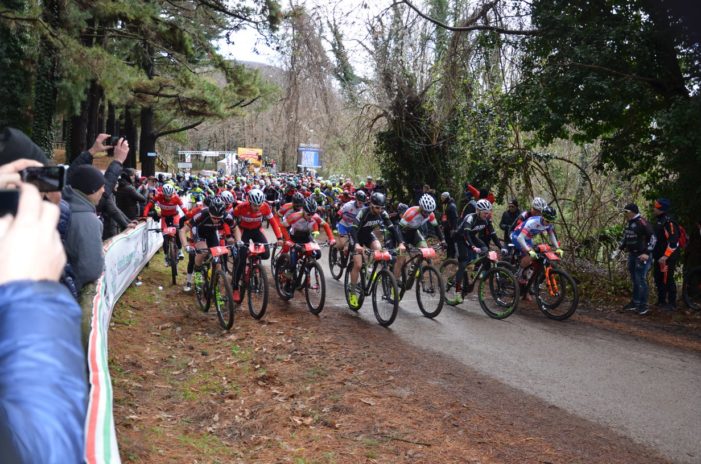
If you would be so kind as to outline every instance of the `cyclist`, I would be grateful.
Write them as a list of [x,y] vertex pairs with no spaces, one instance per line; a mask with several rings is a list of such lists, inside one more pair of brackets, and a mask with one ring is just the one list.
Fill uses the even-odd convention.
[[456,304],[462,303],[461,287],[464,274],[468,264],[475,259],[477,253],[485,254],[488,250],[488,245],[491,240],[501,250],[503,254],[507,253],[498,237],[491,221],[491,217],[493,208],[491,202],[485,199],[476,201],[475,206],[476,212],[467,215],[460,224],[455,233],[459,264],[455,279]]
[[[302,210],[288,214],[282,223],[283,231],[286,239],[298,244],[308,243],[316,239],[319,234],[319,226],[323,227],[326,234],[330,246],[336,245],[331,227],[317,214],[318,205],[315,199],[310,197],[306,199]],[[285,246],[282,250],[282,254],[289,252],[290,256],[288,271],[290,278],[296,264],[296,249]],[[318,250],[314,257],[320,260],[321,254]]]
[[233,210],[236,205],[236,199],[233,193],[227,190],[223,190],[220,195],[223,200],[224,200],[226,207],[227,214],[228,213],[233,213]]
[[[268,220],[272,227],[279,246],[282,246],[282,235],[277,218],[273,214],[270,207],[265,201],[265,196],[261,190],[257,189],[252,189],[248,194],[248,201],[240,203],[234,210],[234,218],[236,219],[241,230],[241,240],[245,244],[252,240],[255,243],[267,244],[268,242],[262,230],[262,223],[264,219]],[[240,302],[239,281],[244,269],[248,252],[248,248],[244,246],[240,248],[240,254],[237,261],[232,285],[234,292],[233,298],[236,302]],[[266,247],[264,254],[261,256],[263,260],[270,258],[270,250]]]
[[545,206],[542,211],[542,215],[530,217],[530,218],[515,228],[511,235],[512,242],[518,251],[520,251],[522,256],[517,274],[520,283],[525,284],[527,280],[523,278],[523,270],[529,267],[532,263],[532,259],[535,259],[537,255],[534,249],[532,240],[534,236],[547,233],[556,253],[561,257],[564,253],[555,234],[554,227],[552,223],[557,217],[556,211],[550,206]]
[[281,221],[288,215],[293,212],[301,210],[304,204],[305,199],[303,195],[299,192],[295,192],[290,202],[286,203],[279,209],[277,213]]
[[519,214],[511,228],[512,232],[519,226],[526,221],[532,217],[541,215],[543,211],[548,205],[548,204],[543,198],[539,197],[535,197],[532,202],[530,210],[523,211],[521,214]]
[[[399,225],[402,236],[405,242],[410,244],[417,248],[423,248],[427,247],[426,241],[419,229],[424,224],[428,223],[435,227],[439,239],[444,246],[445,242],[442,230],[439,225],[435,217],[436,202],[432,196],[428,194],[423,194],[419,200],[419,206],[409,207],[402,216]],[[394,273],[398,281],[400,276],[402,266],[406,260],[406,256],[399,254],[394,269]]]
[[[179,238],[182,242],[187,243],[188,234],[191,234],[192,239],[192,243],[186,247],[187,251],[192,254],[195,249],[207,249],[221,245],[220,244],[225,225],[232,232],[236,225],[231,214],[226,212],[226,205],[224,199],[219,196],[211,198],[209,207],[201,210],[190,219],[185,221],[179,232]],[[204,254],[197,254],[193,260],[189,260],[187,272],[186,283],[184,287],[184,291],[188,292],[192,290],[193,275],[193,271],[199,273],[202,271],[202,263],[205,257]]]
[[338,216],[341,218],[337,225],[337,229],[339,238],[336,244],[339,251],[344,250],[347,242],[347,238],[354,221],[359,211],[365,206],[365,202],[367,198],[365,192],[361,190],[356,193],[355,199],[349,201],[344,204],[338,212]]
[[381,244],[372,231],[377,227],[390,230],[395,244],[399,244],[398,248],[400,252],[405,250],[405,247],[400,230],[391,221],[388,214],[385,210],[386,199],[384,194],[378,193],[372,193],[370,200],[370,206],[362,208],[357,214],[349,231],[349,245],[355,252],[353,257],[354,263],[351,273],[351,282],[349,290],[349,301],[352,306],[356,306],[358,302],[358,298],[356,285],[358,281],[360,270],[362,266],[362,254],[365,246],[376,251],[381,250]]
[[[176,193],[174,187],[169,184],[165,184],[162,188],[160,192],[155,195],[148,203],[144,209],[143,217],[148,217],[151,208],[155,206],[160,213],[161,221],[161,229],[164,230],[168,227],[177,227],[179,221],[178,217],[184,215],[182,201]],[[181,249],[182,245],[179,236],[176,234],[176,243],[179,254],[178,258],[182,259],[183,257]],[[167,255],[166,243],[164,240],[164,254],[166,254],[165,261],[166,266],[170,265]]]

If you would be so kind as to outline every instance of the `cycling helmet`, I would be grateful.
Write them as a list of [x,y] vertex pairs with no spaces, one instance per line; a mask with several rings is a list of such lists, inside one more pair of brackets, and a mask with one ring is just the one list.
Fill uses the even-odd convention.
[[231,205],[235,200],[234,196],[230,191],[226,190],[224,190],[221,194],[221,196],[224,201],[226,205]]
[[490,200],[483,199],[476,201],[476,205],[475,207],[477,211],[483,211],[487,212],[492,210],[492,206],[491,202],[488,201]]
[[168,197],[172,196],[175,192],[175,190],[173,186],[169,184],[165,184],[162,189],[162,192],[164,196]]
[[420,199],[419,201],[419,205],[423,211],[429,212],[433,212],[434,211],[436,207],[436,203],[434,199],[431,195],[428,194],[424,194]]
[[441,193],[441,200],[444,201],[450,198],[450,193],[446,191]]
[[554,221],[556,219],[557,215],[555,209],[549,206],[547,206],[543,209],[542,213],[542,217],[550,222]]
[[280,188],[281,185],[279,181],[275,180],[277,181],[273,181],[273,186],[276,188]]
[[297,192],[293,194],[292,199],[293,206],[298,207],[300,207],[304,205],[305,199],[304,195],[301,192]]
[[401,217],[408,209],[410,207],[406,204],[404,203],[399,203],[397,206],[397,211]]
[[359,190],[355,192],[355,200],[362,202],[364,202],[367,200],[367,196],[364,190]]
[[310,197],[305,200],[304,205],[304,212],[311,214],[315,213],[317,210],[318,205],[315,199],[311,197]]
[[370,196],[370,201],[372,205],[384,207],[386,203],[386,200],[385,195],[379,192],[375,192]]
[[548,205],[546,201],[543,198],[539,197],[535,197],[532,202],[532,209],[543,212]]
[[248,194],[248,199],[251,205],[258,206],[262,205],[265,200],[265,197],[262,191],[258,189],[252,189]]
[[210,216],[215,217],[221,217],[224,215],[226,208],[225,200],[220,196],[216,196],[211,198],[209,202],[209,210]]

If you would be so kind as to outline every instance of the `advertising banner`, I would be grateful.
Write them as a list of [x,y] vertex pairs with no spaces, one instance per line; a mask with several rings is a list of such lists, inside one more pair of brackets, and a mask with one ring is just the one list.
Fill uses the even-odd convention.
[[298,148],[298,167],[311,168],[316,169],[321,167],[321,148],[302,147],[304,146]]
[[239,147],[237,150],[238,157],[240,161],[248,159],[250,164],[260,167],[262,162],[263,149],[257,148],[249,148]]
[[161,233],[149,232],[148,228],[158,228],[159,224],[150,219],[148,221],[105,242],[105,269],[96,286],[96,294],[93,300],[91,325],[88,347],[88,359],[90,390],[85,432],[86,448],[86,462],[91,464],[106,463],[121,463],[114,424],[112,387],[108,364],[108,334],[110,321],[115,304],[144,266],[161,247],[163,241]]

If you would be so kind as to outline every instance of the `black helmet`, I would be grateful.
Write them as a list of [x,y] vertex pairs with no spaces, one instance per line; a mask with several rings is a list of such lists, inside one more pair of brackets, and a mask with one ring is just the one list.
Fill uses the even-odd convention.
[[304,207],[303,207],[305,212],[309,214],[314,214],[317,210],[318,205],[316,201],[313,197],[310,197],[305,200]]
[[210,216],[217,217],[221,217],[224,215],[226,208],[226,204],[224,200],[221,196],[212,197],[209,203],[209,210]]
[[555,220],[557,218],[557,214],[554,208],[548,206],[543,209],[542,214],[543,218],[551,222]]
[[364,202],[367,200],[367,196],[364,190],[359,190],[355,192],[355,200],[359,201]]
[[403,203],[399,203],[397,207],[397,213],[398,211],[399,215],[403,215],[408,209],[409,207],[407,204]]
[[372,205],[384,207],[386,203],[386,200],[385,195],[379,192],[374,192],[371,196],[370,200]]
[[292,197],[292,202],[294,207],[300,207],[304,205],[305,199],[304,195],[303,194],[299,192],[295,192]]

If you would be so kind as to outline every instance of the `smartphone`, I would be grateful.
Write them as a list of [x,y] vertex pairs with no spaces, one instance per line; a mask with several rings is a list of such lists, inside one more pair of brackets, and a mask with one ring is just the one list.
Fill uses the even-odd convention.
[[57,166],[37,167],[30,167],[20,171],[22,181],[33,184],[42,192],[60,191],[64,188],[66,177],[66,167],[62,165]]
[[0,190],[0,218],[8,214],[15,216],[17,212],[19,200],[20,190],[11,190]]
[[[118,142],[121,137],[119,136],[112,136],[104,142],[108,142],[107,145],[114,147]],[[106,150],[107,156],[114,156],[114,148],[110,148]]]

